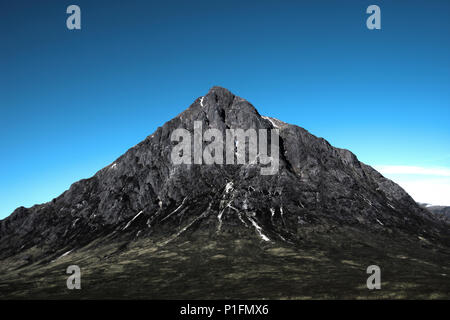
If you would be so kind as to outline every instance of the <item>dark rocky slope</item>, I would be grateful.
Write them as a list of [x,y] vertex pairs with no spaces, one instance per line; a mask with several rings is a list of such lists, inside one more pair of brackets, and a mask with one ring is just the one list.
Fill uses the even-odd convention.
[[448,206],[431,205],[425,204],[418,204],[422,207],[425,208],[429,211],[433,213],[436,217],[447,223],[450,223],[450,207]]
[[[65,193],[48,203],[30,208],[19,208],[10,216],[0,222],[0,253],[6,296],[48,297],[65,295],[63,279],[59,291],[28,289],[26,280],[18,280],[19,275],[49,277],[48,284],[64,274],[61,264],[83,262],[95,276],[90,281],[103,283],[118,273],[103,272],[126,262],[130,269],[122,268],[119,274],[124,279],[112,288],[105,284],[98,286],[88,297],[214,298],[227,297],[354,297],[362,294],[353,290],[360,285],[365,286],[365,268],[371,263],[391,266],[392,279],[421,288],[423,278],[436,284],[436,292],[425,283],[427,293],[417,289],[412,296],[441,297],[450,287],[442,278],[448,282],[450,237],[449,228],[418,204],[400,187],[357,159],[350,151],[333,147],[325,140],[314,136],[302,128],[260,115],[250,103],[220,87],[214,87],[203,97],[199,98],[187,109],[91,178],[74,183]],[[173,165],[170,156],[173,145],[169,138],[174,129],[183,128],[193,131],[195,121],[202,121],[204,128],[280,129],[280,169],[276,175],[261,176],[259,164],[231,165]],[[274,279],[264,273],[249,281],[244,275],[226,280],[226,287],[236,291],[222,289],[216,292],[211,285],[225,280],[218,275],[210,276],[223,267],[265,266],[272,271],[280,265],[293,265],[293,270],[272,274]],[[310,280],[308,287],[290,288],[288,283],[299,274],[294,268],[309,265],[310,272],[303,271],[302,275]],[[163,272],[165,263],[169,261],[180,278],[162,292],[159,283],[170,276]],[[346,275],[339,284],[327,283],[329,296],[323,288],[323,275],[333,269]],[[195,290],[183,290],[186,281],[206,282]],[[262,291],[258,283],[267,277],[276,284]],[[316,258],[318,263],[302,262],[298,255]],[[341,269],[342,261],[351,261],[351,269]],[[215,266],[215,270],[205,267],[197,258]],[[216,266],[215,255],[226,261]],[[283,290],[283,282],[290,293],[278,295]],[[171,261],[171,254],[185,259]],[[396,297],[393,288],[386,297]],[[333,256],[329,261],[321,260],[325,255]],[[413,278],[407,278],[411,269],[415,270]],[[123,288],[134,282],[133,290]],[[406,269],[397,269],[401,260]],[[152,293],[143,292],[143,287],[152,289]],[[145,266],[152,269],[151,274],[145,271]],[[355,283],[348,288],[344,283]]]

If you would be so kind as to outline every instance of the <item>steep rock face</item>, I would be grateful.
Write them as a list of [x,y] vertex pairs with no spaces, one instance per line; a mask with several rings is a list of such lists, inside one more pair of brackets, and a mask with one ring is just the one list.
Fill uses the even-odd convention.
[[[196,234],[207,237],[219,237],[223,234],[233,233],[248,236],[256,241],[269,242],[279,241],[294,244],[310,238],[309,230],[328,232],[341,226],[348,226],[375,233],[397,233],[439,241],[448,236],[448,231],[427,211],[422,208],[400,187],[357,159],[350,151],[333,147],[324,139],[315,137],[304,129],[272,118],[261,116],[250,103],[220,87],[213,87],[206,95],[197,99],[189,108],[165,124],[110,165],[97,172],[93,177],[75,183],[64,193],[50,202],[30,208],[18,207],[11,216],[0,222],[0,258],[11,256],[33,246],[42,247],[47,254],[55,254],[67,247],[80,247],[99,237],[151,237],[168,242],[184,234]],[[194,128],[194,121],[202,121],[203,130],[216,128],[222,131],[231,128],[278,129],[280,137],[279,170],[276,175],[260,175],[261,164],[225,165],[173,164],[171,158],[172,147],[171,134],[175,129],[184,128],[192,132]]]

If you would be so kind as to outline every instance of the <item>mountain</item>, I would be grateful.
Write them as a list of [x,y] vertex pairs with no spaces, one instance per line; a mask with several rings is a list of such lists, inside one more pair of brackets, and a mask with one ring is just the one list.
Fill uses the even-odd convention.
[[419,204],[420,206],[425,208],[429,211],[436,215],[437,217],[445,222],[450,223],[450,207],[448,206],[442,206],[423,203],[424,204]]
[[[350,151],[333,147],[325,140],[311,134],[303,128],[261,115],[249,102],[220,87],[214,87],[204,96],[200,97],[188,108],[92,177],[76,182],[60,196],[47,203],[29,208],[20,207],[0,223],[0,278],[2,298],[236,298],[403,298],[450,298],[450,233],[447,225],[419,205],[400,187],[357,159]],[[173,164],[172,152],[176,144],[170,139],[174,130],[183,128],[192,133],[197,122],[203,129],[214,128],[223,133],[230,129],[279,130],[279,165],[275,174],[261,175],[263,165],[257,161],[240,164]],[[385,283],[382,290],[368,290],[366,286],[366,267],[374,264],[380,266]],[[82,290],[67,290],[66,285],[66,267],[74,264],[80,266],[82,274]],[[236,143],[232,152],[239,153]]]

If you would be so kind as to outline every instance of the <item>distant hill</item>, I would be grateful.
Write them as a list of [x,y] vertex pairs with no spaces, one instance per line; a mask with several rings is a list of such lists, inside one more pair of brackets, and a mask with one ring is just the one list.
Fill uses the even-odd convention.
[[432,205],[425,203],[418,203],[424,208],[425,208],[434,214],[440,219],[444,220],[445,222],[450,223],[450,206],[444,206]]

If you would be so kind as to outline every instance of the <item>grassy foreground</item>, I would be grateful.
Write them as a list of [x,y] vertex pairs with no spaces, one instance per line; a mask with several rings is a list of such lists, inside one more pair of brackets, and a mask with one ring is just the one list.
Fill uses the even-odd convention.
[[[99,240],[52,261],[41,260],[28,264],[16,256],[0,262],[0,295],[2,299],[450,299],[450,277],[449,254],[438,247],[424,247],[419,241],[408,246],[382,243],[371,239],[370,245],[363,241],[346,242],[343,237],[338,245],[324,242],[299,246],[290,246],[256,241],[244,238],[233,238],[229,235],[212,238],[180,238],[167,244],[155,242],[147,238],[124,242]],[[374,263],[381,268],[382,290],[368,290],[366,286],[366,268]],[[69,290],[66,286],[66,268],[70,265],[78,265],[81,269],[81,290]],[[28,252],[32,256],[37,248],[31,248]]]

